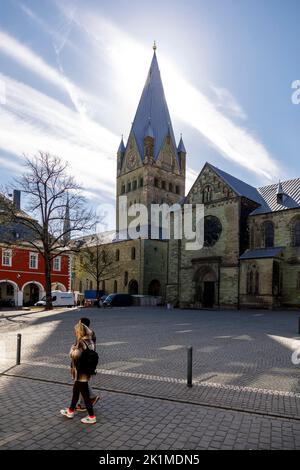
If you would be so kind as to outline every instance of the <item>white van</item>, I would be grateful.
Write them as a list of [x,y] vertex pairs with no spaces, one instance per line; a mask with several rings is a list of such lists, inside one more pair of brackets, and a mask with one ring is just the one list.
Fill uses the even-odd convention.
[[[72,292],[52,291],[52,303],[53,307],[59,307],[64,306],[73,307],[75,304],[75,300],[74,293]],[[35,302],[35,306],[45,306],[46,304],[46,297],[43,297],[41,300],[36,303]]]

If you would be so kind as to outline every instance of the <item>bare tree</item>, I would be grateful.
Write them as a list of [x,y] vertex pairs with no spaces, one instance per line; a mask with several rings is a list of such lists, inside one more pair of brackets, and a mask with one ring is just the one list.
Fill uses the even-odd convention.
[[79,262],[79,269],[88,274],[95,280],[96,286],[96,294],[97,300],[99,300],[100,294],[100,282],[115,277],[117,270],[117,266],[115,257],[115,253],[106,243],[104,234],[95,234],[88,237],[81,241],[81,246]]
[[31,158],[26,157],[24,174],[16,182],[17,186],[26,196],[27,205],[26,210],[31,217],[18,210],[13,213],[14,219],[21,223],[25,229],[25,241],[36,249],[44,259],[45,273],[46,309],[52,309],[51,282],[51,262],[59,254],[67,254],[77,250],[76,246],[69,243],[72,233],[82,234],[93,229],[96,223],[96,218],[93,210],[88,208],[80,186],[68,172],[68,163],[63,162],[61,158],[40,151],[39,154]]

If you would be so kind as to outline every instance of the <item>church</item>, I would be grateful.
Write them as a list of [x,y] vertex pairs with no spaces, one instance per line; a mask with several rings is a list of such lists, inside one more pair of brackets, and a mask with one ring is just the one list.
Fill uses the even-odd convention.
[[[118,239],[119,225],[116,217],[117,234],[105,241],[104,249],[110,253],[114,260],[114,269],[106,272],[99,287],[107,293],[120,292],[161,296],[164,301],[183,308],[280,308],[300,306],[300,178],[256,188],[215,167],[209,163],[205,164],[189,192],[185,194],[186,150],[182,138],[176,143],[159,69],[155,45],[154,54],[126,145],[122,139],[117,153],[116,198],[116,214],[118,214],[120,196],[127,196],[127,209],[138,202],[150,209],[151,204],[204,204],[204,246],[196,251],[185,250],[186,240],[147,239],[123,240]],[[74,286],[81,291],[92,286],[92,281],[84,275]]]

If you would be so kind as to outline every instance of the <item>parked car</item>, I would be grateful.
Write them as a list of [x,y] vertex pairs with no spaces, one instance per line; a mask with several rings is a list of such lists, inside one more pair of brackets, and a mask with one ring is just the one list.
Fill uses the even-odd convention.
[[[52,303],[53,307],[63,306],[70,307],[74,306],[75,304],[75,297],[73,292],[69,292],[53,291],[52,294]],[[46,304],[46,297],[42,297],[44,298],[34,304],[36,305],[34,306],[45,306]]]
[[103,304],[105,300],[108,296],[106,295],[102,295],[98,301],[97,305],[100,309],[101,308],[105,305]]
[[103,301],[103,305],[104,307],[123,306],[128,306],[132,305],[133,301],[132,296],[129,294],[121,294],[115,293],[107,296],[105,300]]

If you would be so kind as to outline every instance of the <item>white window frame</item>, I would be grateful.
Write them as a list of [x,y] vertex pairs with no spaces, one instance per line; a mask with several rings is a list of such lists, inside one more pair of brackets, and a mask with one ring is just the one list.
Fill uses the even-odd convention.
[[[39,258],[38,257],[38,253],[32,252],[30,252],[29,255],[29,268],[32,269],[38,269],[38,262]],[[35,266],[32,266],[31,263],[32,259],[35,259]]]
[[[62,271],[61,270],[61,256],[58,256],[53,259],[53,271],[58,272]],[[58,267],[56,267],[56,263],[58,263]]]
[[[11,249],[7,249],[3,248],[2,251],[2,266],[8,267],[12,267],[12,251]],[[6,258],[6,261],[8,258],[9,262],[8,265],[5,261]]]

